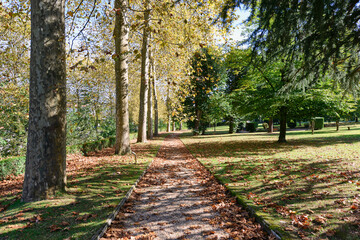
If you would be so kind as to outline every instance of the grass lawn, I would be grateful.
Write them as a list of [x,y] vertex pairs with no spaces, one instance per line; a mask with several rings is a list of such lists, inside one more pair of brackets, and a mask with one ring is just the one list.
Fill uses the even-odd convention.
[[317,131],[312,136],[311,131],[288,131],[287,137],[288,143],[282,144],[277,143],[278,134],[258,133],[246,133],[226,134],[227,128],[221,126],[217,132],[209,131],[205,136],[191,136],[191,133],[184,133],[181,138],[190,151],[235,194],[244,202],[249,205],[274,228],[279,230],[286,239],[360,239],[360,231],[360,125],[353,125],[350,130],[343,126],[338,133],[334,128],[327,128]]
[[118,204],[155,156],[163,140],[164,135],[144,144],[133,144],[131,149],[137,153],[138,165],[134,165],[134,158],[131,156],[113,156],[114,149],[106,149],[100,152],[91,154],[88,158],[78,154],[73,154],[68,156],[67,165],[67,170],[68,188],[66,193],[60,193],[55,197],[49,200],[32,203],[20,203],[22,180],[22,176],[0,182],[2,191],[0,193],[0,239],[90,239],[104,224],[108,216],[115,208]]

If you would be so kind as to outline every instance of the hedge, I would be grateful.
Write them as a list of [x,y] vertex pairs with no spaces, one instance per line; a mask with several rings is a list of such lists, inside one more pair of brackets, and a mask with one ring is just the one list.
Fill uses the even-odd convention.
[[108,138],[99,140],[85,143],[81,146],[81,150],[84,155],[87,156],[89,152],[95,152],[104,148],[109,147],[113,147],[115,143],[116,139],[115,137],[110,137]]
[[[24,173],[25,171],[25,165],[26,157],[24,156],[20,156],[18,157],[11,157],[0,160],[0,180],[3,180],[9,176],[12,175],[16,176]],[[90,152],[96,151],[108,147],[112,147],[115,143],[115,137],[110,137],[108,138],[96,141],[86,143],[78,145],[67,146],[66,149],[67,149],[67,153],[75,153],[81,151],[85,156]]]
[[253,132],[255,132],[257,127],[256,124],[257,123],[251,122],[250,123],[246,123],[246,128],[245,126],[246,130],[246,131]]
[[4,180],[6,178],[11,175],[15,175],[16,176],[24,173],[25,169],[25,162],[26,158],[23,156],[19,156],[21,157],[12,157],[1,160],[0,161],[0,180]]
[[324,127],[324,118],[322,117],[316,117],[313,119],[315,122],[314,129],[317,130],[323,129]]

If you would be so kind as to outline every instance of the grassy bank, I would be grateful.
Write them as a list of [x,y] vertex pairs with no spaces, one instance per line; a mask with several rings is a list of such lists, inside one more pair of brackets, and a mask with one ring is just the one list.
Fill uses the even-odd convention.
[[163,140],[163,136],[144,144],[133,144],[132,149],[137,155],[138,164],[134,164],[134,160],[133,156],[113,156],[113,149],[108,148],[85,157],[80,154],[73,154],[68,156],[67,167],[68,188],[66,193],[60,193],[55,197],[49,200],[32,203],[20,203],[22,176],[0,182],[1,186],[0,201],[0,239],[89,239],[98,230],[103,226],[108,216],[125,195],[155,156]]
[[343,128],[338,132],[331,128],[326,128],[311,135],[311,131],[289,131],[287,136],[288,144],[277,144],[277,134],[253,133],[226,134],[226,128],[216,132],[209,132],[208,135],[192,137],[190,133],[182,135],[182,140],[193,154],[226,185],[234,193],[244,202],[253,207],[257,213],[272,225],[280,227],[283,235],[292,239],[296,238],[325,239],[359,239],[360,233],[360,174],[359,170],[360,164],[360,126],[351,126],[350,130]]

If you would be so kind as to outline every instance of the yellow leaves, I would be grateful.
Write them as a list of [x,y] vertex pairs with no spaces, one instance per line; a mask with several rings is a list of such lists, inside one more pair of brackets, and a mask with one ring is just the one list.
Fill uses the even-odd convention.
[[68,16],[73,17],[74,13],[75,12],[69,11],[67,13]]

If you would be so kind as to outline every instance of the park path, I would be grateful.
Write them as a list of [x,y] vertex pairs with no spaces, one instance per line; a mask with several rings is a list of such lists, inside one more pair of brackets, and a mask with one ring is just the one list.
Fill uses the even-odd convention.
[[178,137],[178,134],[172,134],[165,139],[155,159],[129,199],[104,235],[102,239],[197,239],[274,239],[262,230],[259,224],[250,219],[247,212],[237,205],[235,199],[226,194],[226,189],[216,181],[212,175],[192,156]]

